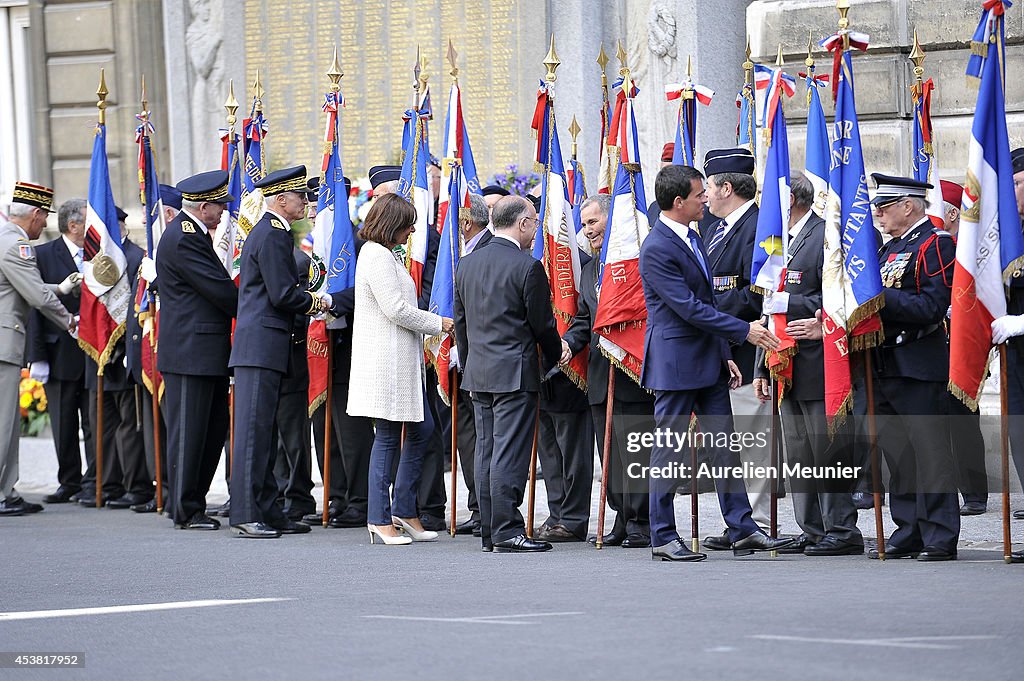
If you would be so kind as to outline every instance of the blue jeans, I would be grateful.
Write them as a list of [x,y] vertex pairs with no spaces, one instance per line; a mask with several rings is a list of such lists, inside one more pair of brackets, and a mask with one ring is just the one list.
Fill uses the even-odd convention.
[[[424,392],[422,396],[424,419],[420,422],[398,422],[375,418],[376,431],[369,462],[368,508],[367,516],[368,523],[375,525],[391,525],[392,517],[417,518],[417,496],[425,452],[434,424]],[[392,496],[390,489],[392,483],[390,476],[401,447],[402,448]],[[401,442],[403,424],[406,428],[404,449]]]

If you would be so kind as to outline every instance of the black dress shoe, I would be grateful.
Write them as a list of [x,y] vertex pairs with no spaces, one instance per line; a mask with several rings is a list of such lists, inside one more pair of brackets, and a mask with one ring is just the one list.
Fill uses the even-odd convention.
[[[885,559],[903,559],[907,558],[912,559],[917,557],[920,553],[920,549],[908,549],[891,544],[887,542],[884,549]],[[878,548],[869,550],[868,557],[871,559],[879,559]]]
[[852,500],[855,507],[859,510],[865,510],[873,508],[874,504],[873,495],[870,493],[858,491],[852,493]]
[[106,503],[106,507],[112,509],[127,509],[134,505],[146,504],[148,497],[139,494],[127,493],[116,499],[112,499]]
[[[625,530],[620,530],[614,529],[602,538],[602,546],[621,546],[627,536]],[[588,538],[588,543],[595,545],[597,539],[596,534]]]
[[708,554],[692,552],[681,539],[677,539],[665,545],[652,548],[652,560],[684,562],[695,562],[705,560]]
[[476,520],[470,519],[455,526],[455,535],[472,535],[475,529],[479,534],[479,529],[480,525],[479,520]]
[[814,545],[816,541],[805,533],[803,533],[794,539],[792,544],[782,549],[777,550],[779,554],[803,554],[807,548]]
[[651,545],[651,536],[640,533],[631,533],[622,541],[621,546],[628,549],[641,548],[649,548]]
[[493,543],[494,552],[503,553],[528,552],[542,552],[551,550],[551,544],[545,541],[537,541],[529,538],[524,534],[520,534],[508,540]]
[[[304,518],[310,515],[315,515],[315,513],[296,509],[287,509],[282,512],[288,519],[298,522],[305,522]],[[316,524],[320,524],[322,518],[317,518]]]
[[155,497],[142,504],[136,504],[129,507],[133,512],[140,513],[155,513],[157,509]]
[[728,535],[728,530],[725,530],[721,535],[715,536],[707,536],[702,542],[703,547],[710,550],[722,551],[732,549],[732,544]]
[[311,526],[307,524],[299,522],[286,518],[285,522],[277,525],[273,525],[272,528],[283,534],[303,534],[311,531]]
[[1015,564],[1024,563],[1024,551],[1017,551],[1010,554],[1009,562]]
[[964,516],[980,515],[987,512],[987,503],[974,501],[970,501],[964,503],[960,508],[959,515]]
[[224,503],[215,507],[207,509],[207,515],[212,516],[229,517],[230,513],[230,498]]
[[[827,536],[820,541],[805,548],[803,553],[808,556],[831,556],[862,555],[864,552],[864,546],[862,542],[858,543],[853,543],[845,542],[833,536]],[[780,554],[786,551],[781,549]]]
[[[80,493],[77,503],[86,508],[96,508],[96,496],[95,491],[88,494],[84,494]],[[110,495],[103,495],[100,501],[100,507],[104,507],[108,503],[117,497]]]
[[483,540],[482,545],[481,552],[493,552],[494,549],[493,544],[490,540]]
[[176,529],[209,531],[214,531],[220,528],[219,521],[200,512],[198,512],[183,524],[175,524]]
[[81,490],[60,485],[55,492],[47,495],[43,499],[44,503],[51,504],[67,503],[73,501],[73,497]]
[[769,537],[764,531],[759,530],[739,540],[732,545],[734,556],[742,556],[749,555],[757,551],[768,551],[779,550],[792,544],[795,540],[792,538],[777,538]]
[[571,532],[563,525],[557,524],[555,525],[540,529],[535,536],[538,541],[554,543],[559,543],[578,542],[583,540]]
[[917,556],[917,560],[926,562],[951,561],[957,559],[957,553],[955,549],[951,551],[944,550],[933,546],[925,546]]
[[21,502],[24,508],[24,514],[32,514],[41,512],[44,510],[44,506],[30,502],[21,499]]
[[1013,518],[1019,520],[1024,520],[1024,509],[1019,510],[1013,511]]
[[251,523],[244,523],[231,526],[234,536],[245,538],[280,538],[281,532],[274,528],[261,522],[253,522]]
[[449,529],[444,518],[438,518],[434,516],[427,515],[423,515],[419,517],[424,530],[439,532],[445,532]]
[[365,513],[361,512],[357,509],[350,507],[341,512],[336,516],[329,519],[328,527],[333,528],[365,528],[367,524],[367,517]]
[[10,517],[24,515],[26,512],[23,499],[16,497],[17,498],[12,498],[0,500],[0,516],[6,516]]

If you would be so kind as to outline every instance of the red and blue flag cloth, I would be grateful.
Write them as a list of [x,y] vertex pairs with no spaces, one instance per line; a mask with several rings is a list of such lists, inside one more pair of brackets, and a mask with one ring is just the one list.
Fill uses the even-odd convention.
[[831,151],[827,125],[818,90],[828,86],[828,75],[815,76],[812,69],[810,74],[800,73],[807,85],[807,104],[808,108],[805,153],[805,164],[804,175],[810,181],[815,193],[813,209],[820,216],[824,216],[826,202],[828,195],[828,184],[831,160]]
[[963,195],[952,290],[950,345],[950,391],[974,410],[987,373],[989,354],[992,343],[991,321],[1007,314],[1005,287],[1012,276],[1024,267],[1024,244],[1014,192],[1013,173],[1005,111],[1005,90],[1006,62],[1004,24],[1009,1],[989,0],[982,4],[982,18],[972,40],[972,51],[967,70],[968,77],[980,81],[969,147],[967,175]]
[[[549,85],[542,81],[538,93],[538,99],[533,122],[538,141],[538,154],[535,159],[542,172],[542,190],[538,232],[534,241],[533,256],[543,263],[551,293],[551,302],[559,336],[564,336],[578,311],[581,266],[580,252],[577,242],[572,204],[561,151],[554,110],[554,100]],[[561,371],[582,390],[586,389],[588,352],[585,346]]]
[[617,165],[614,149],[609,144],[609,132],[612,116],[612,111],[608,93],[607,86],[602,84],[602,102],[600,114],[601,122],[601,129],[599,159],[600,165],[598,175],[598,193],[608,194],[611,190]]
[[78,343],[85,353],[98,364],[98,375],[102,375],[117,342],[124,333],[127,316],[132,300],[127,273],[127,263],[122,247],[122,238],[111,188],[106,148],[106,126],[99,122],[96,127],[90,169],[86,216],[83,275],[84,283],[81,289],[80,319],[78,329]]
[[[163,207],[150,136],[154,129],[148,121],[148,111],[142,115],[143,123],[135,130],[140,149],[139,160],[139,172],[141,196],[146,226],[147,253],[154,258],[157,246],[165,227]],[[141,358],[142,380],[148,390],[159,398],[163,392],[162,378],[156,367],[156,356],[159,310],[155,293],[150,288],[151,283],[142,279],[140,270],[134,302],[134,310],[142,330],[141,345]]]
[[911,86],[914,111],[913,124],[913,142],[912,165],[914,179],[933,184],[927,195],[928,205],[926,212],[933,225],[941,229],[945,226],[944,208],[935,149],[932,124],[930,112],[931,106],[931,94],[934,89],[934,82],[929,79]]
[[[884,302],[877,252],[876,236],[866,181],[855,99],[855,92],[851,58],[848,52],[842,56],[842,66],[838,80],[828,199],[825,218],[823,285],[823,309],[825,404],[827,422],[831,430],[852,408],[852,387],[849,354],[850,350],[863,350],[878,344],[883,336],[878,313]],[[831,41],[831,45],[841,50],[843,41]]]
[[638,383],[644,358],[644,337],[647,313],[639,267],[640,246],[649,232],[649,226],[640,159],[636,153],[637,130],[632,101],[639,90],[630,83],[627,91],[621,80],[615,85],[621,89],[617,96],[615,116],[610,127],[609,141],[618,140],[622,143],[605,238],[600,256],[598,305],[594,315],[594,330],[600,337],[601,351],[617,366]]
[[688,78],[681,83],[674,83],[666,85],[666,99],[670,101],[679,100],[677,115],[674,147],[672,163],[678,165],[684,165],[695,167],[695,134],[697,114],[696,103],[706,106],[710,106],[714,93],[710,88],[696,84]]
[[241,250],[246,238],[246,232],[239,228],[239,221],[242,191],[242,175],[239,150],[239,137],[234,131],[226,128],[220,130],[222,146],[222,156],[221,169],[228,172],[228,192],[234,199],[227,205],[214,235],[214,250],[225,269],[237,286],[240,276],[240,260]]
[[[322,109],[328,115],[324,136],[324,149],[315,222],[311,233],[312,247],[309,277],[309,290],[334,295],[354,286],[356,261],[354,235],[348,203],[349,194],[346,188],[340,152],[340,121],[339,110],[344,107],[345,101],[341,92],[327,92]],[[330,379],[327,369],[328,329],[337,325],[329,324],[324,315],[318,315],[311,320],[307,335],[307,363],[309,371],[308,407],[310,415],[326,400],[327,384]]]
[[737,146],[748,149],[756,157],[756,141],[755,132],[756,128],[755,119],[755,92],[749,83],[744,83],[736,97],[736,105],[739,110],[737,128]]
[[444,227],[450,199],[449,193],[451,168],[451,160],[458,159],[465,183],[470,193],[481,194],[481,188],[464,119],[461,100],[461,92],[457,82],[451,86],[445,124],[444,147],[444,157],[442,161],[442,177],[438,202],[437,228],[440,232]]
[[250,117],[243,120],[243,153],[244,163],[241,174],[241,190],[237,223],[239,229],[243,232],[242,240],[264,213],[264,202],[262,193],[254,184],[267,174],[267,167],[264,144],[269,128],[262,111],[262,102],[254,97]]
[[[455,275],[462,250],[460,219],[469,212],[469,186],[463,174],[463,169],[459,161],[449,159],[449,180],[447,191],[453,209],[448,210],[442,228],[428,310],[443,317],[454,318]],[[425,349],[428,359],[434,367],[438,381],[438,393],[446,405],[451,406],[452,388],[449,364],[451,349],[454,342],[454,334],[442,332],[425,340]]]
[[422,276],[425,265],[429,240],[429,230],[432,226],[433,212],[433,198],[427,173],[427,165],[428,155],[425,142],[425,125],[429,112],[425,110],[407,110],[404,116],[405,126],[403,134],[403,163],[397,193],[413,205],[417,214],[415,230],[410,236],[406,245],[405,260],[406,266],[416,285],[417,295],[422,294]]

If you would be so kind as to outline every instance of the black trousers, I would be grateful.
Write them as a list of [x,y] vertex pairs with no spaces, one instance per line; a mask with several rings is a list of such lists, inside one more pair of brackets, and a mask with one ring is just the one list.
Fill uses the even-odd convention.
[[586,539],[589,524],[594,465],[594,434],[592,417],[586,410],[575,412],[546,412],[542,410],[540,417],[540,427],[538,453],[541,462],[549,511],[548,526],[561,525],[581,539]]
[[[616,513],[612,530],[621,533],[650,535],[649,493],[639,491],[637,481],[628,481],[621,439],[614,434],[615,417],[622,416],[632,421],[646,417],[650,419],[647,431],[653,431],[654,425],[653,402],[624,402],[616,399],[613,404],[613,433],[609,458],[608,484],[606,494],[608,504]],[[607,402],[590,406],[598,448],[598,458],[604,456]],[[649,465],[649,451],[645,449],[645,454],[630,455],[629,462],[635,461],[644,466]]]
[[477,440],[475,456],[475,470],[481,522],[482,541],[502,542],[525,533],[525,524],[519,509],[523,501],[528,474],[538,396],[537,392],[522,391],[514,393],[473,392]]
[[468,491],[468,506],[472,520],[479,521],[480,516],[479,503],[476,489],[475,472],[475,454],[477,439],[474,406],[473,400],[469,392],[459,389],[458,393],[457,414],[457,446],[459,462]]
[[51,378],[44,386],[47,399],[58,466],[57,476],[59,485],[76,491],[82,487],[82,448],[79,442],[79,428],[81,428],[88,459],[94,458],[94,449],[95,445],[89,417],[89,393],[85,388],[83,380],[69,381],[55,380]]
[[948,398],[950,402],[949,418],[953,454],[956,462],[958,486],[965,502],[974,502],[987,503],[988,491],[988,480],[985,462],[985,443],[981,428],[981,413],[970,410],[962,401],[950,394]]
[[278,435],[276,460],[274,471],[278,486],[278,496],[285,510],[306,514],[316,512],[316,502],[311,493],[314,486],[311,477],[311,429],[307,406],[307,392],[293,391],[280,394],[276,417]]
[[[349,416],[346,411],[348,398],[348,385],[335,383],[332,388],[332,422],[330,498],[339,502],[342,511],[351,507],[363,515],[367,513],[367,495],[370,452],[373,444],[373,422],[370,418]],[[323,474],[323,441],[324,425],[323,416],[315,416],[313,422],[315,440],[317,444],[317,453],[321,474]],[[338,451],[335,459],[335,446]]]
[[[330,443],[330,467],[329,498],[331,506],[338,506],[342,509],[347,505],[346,496],[347,482],[341,456],[341,449],[338,443],[338,439],[332,432]],[[326,404],[321,404],[313,413],[311,420],[313,444],[321,477],[323,480],[324,470],[324,436]]]
[[960,528],[959,506],[957,502],[955,468],[950,442],[948,404],[943,383],[903,378],[877,378],[876,383],[876,412],[878,416],[878,441],[886,443],[884,452],[890,473],[890,513],[897,528],[888,540],[900,548],[911,550],[928,546],[947,551],[956,551]]
[[216,470],[229,426],[228,393],[228,376],[201,376],[164,373],[165,390],[164,409],[168,430],[167,452],[170,464],[171,516],[175,523],[182,524],[198,513],[206,513],[206,497]]
[[[853,456],[851,430],[849,421],[839,428],[830,441],[826,421],[824,400],[796,400],[788,398],[781,402],[780,408],[787,463],[805,466],[819,466],[850,465]],[[856,544],[864,543],[857,525],[858,515],[851,496],[857,480],[841,481],[835,485],[823,480],[795,479],[791,481],[795,518],[802,531],[816,541],[828,535],[847,543]]]
[[258,367],[235,367],[235,446],[232,464],[230,525],[260,522],[273,526],[283,525],[285,520],[282,509],[277,506],[278,487],[273,471],[277,454],[278,438],[276,421],[282,372]]
[[[150,479],[155,482],[156,475],[155,445],[152,400],[150,391],[143,386],[142,391],[142,433],[145,451],[147,471]],[[170,499],[169,490],[169,469],[166,425],[162,406],[158,409],[159,425],[159,440],[161,459],[161,477],[163,492],[164,509],[169,512]]]
[[451,418],[450,407],[446,406],[437,391],[437,378],[433,369],[428,369],[426,376],[426,402],[429,407],[434,426],[430,435],[424,457],[417,498],[419,515],[442,519],[446,518],[447,493],[445,487],[444,469],[446,461],[450,461],[451,453]]
[[[122,464],[120,440],[126,436],[122,421],[127,418],[129,427],[134,429],[135,414],[132,391],[104,391],[103,396],[102,453],[102,485],[103,497],[111,499],[120,497],[127,492],[124,481],[126,476]],[[87,470],[82,479],[82,487],[89,497],[95,494],[97,473],[95,449],[93,456],[87,459]],[[98,424],[98,391],[89,390],[89,413],[90,423]],[[128,447],[135,447],[129,437]],[[123,413],[122,408],[127,409],[127,414]],[[138,475],[133,469],[132,475]]]

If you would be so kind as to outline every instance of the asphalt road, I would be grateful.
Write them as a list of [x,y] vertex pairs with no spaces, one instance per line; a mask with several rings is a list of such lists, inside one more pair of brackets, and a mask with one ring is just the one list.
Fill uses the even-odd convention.
[[[1024,566],[1003,564],[997,551],[962,548],[958,563],[876,562],[863,557],[823,558],[714,555],[699,565],[652,562],[649,551],[562,544],[543,555],[482,554],[477,539],[462,537],[403,547],[370,546],[364,530],[315,530],[310,534],[273,540],[237,540],[224,531],[205,533],[171,530],[169,519],[81,507],[51,506],[43,514],[0,520],[0,652],[84,652],[84,669],[0,669],[0,679],[526,679],[840,679],[1018,679],[1022,671]],[[81,608],[116,608],[113,612],[80,612]],[[154,604],[176,609],[120,608]],[[276,599],[246,603],[193,602]]]

